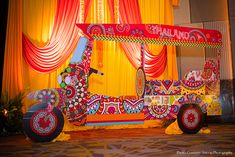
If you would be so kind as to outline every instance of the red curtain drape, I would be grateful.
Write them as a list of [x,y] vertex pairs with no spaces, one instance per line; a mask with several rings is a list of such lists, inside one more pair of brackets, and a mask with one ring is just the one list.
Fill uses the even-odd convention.
[[[79,33],[79,29],[76,27],[76,23],[78,23],[80,18],[79,14],[80,0],[58,0],[57,7],[56,15],[53,30],[51,36],[47,44],[43,47],[38,47],[35,45],[23,34],[22,38],[23,50],[23,55],[27,63],[35,70],[39,72],[50,72],[56,69],[62,65],[70,55],[72,51],[75,47],[80,37]],[[90,5],[90,0],[84,0],[84,21],[86,19]]]
[[[147,45],[145,45],[145,72],[147,76],[154,77],[159,77],[164,71],[166,67],[167,61],[167,50],[165,45],[158,55],[153,55],[148,49]],[[119,0],[119,5],[120,23],[134,24],[138,24],[142,23],[141,17],[138,0]],[[140,44],[134,43],[121,43],[121,45],[124,50],[127,57],[134,67],[138,68],[141,64],[141,55]],[[115,4],[114,0],[109,0],[109,6],[112,18],[115,19],[114,16],[115,8]]]

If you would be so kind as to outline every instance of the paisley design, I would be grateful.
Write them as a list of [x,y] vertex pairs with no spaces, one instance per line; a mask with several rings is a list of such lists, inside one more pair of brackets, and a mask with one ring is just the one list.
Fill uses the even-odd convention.
[[65,108],[64,106],[64,111],[69,121],[75,125],[75,124],[78,125],[78,124],[82,125],[84,124],[79,123],[85,121],[81,118],[85,118],[87,110],[86,105],[87,89],[85,79],[82,79],[82,78],[73,86],[67,86],[66,89],[67,101],[65,102],[66,106]]
[[145,95],[179,95],[181,91],[180,84],[181,86],[181,82],[180,81],[172,80],[149,80],[147,81],[146,82],[146,90]]
[[131,31],[130,36],[140,37],[144,37],[144,32],[143,31],[138,29],[135,29]]
[[200,108],[201,108],[203,113],[207,113],[206,112],[207,103],[204,103],[200,97],[198,95],[194,94],[188,94],[186,95],[185,95],[179,98],[178,101],[179,104],[177,105],[180,107],[186,104],[198,104]]
[[[130,101],[134,104],[133,105],[141,106],[139,103],[141,102],[137,100],[139,99],[125,99],[123,100],[123,97],[112,97],[101,95],[93,95],[87,97],[87,110],[88,114],[120,114],[127,113],[127,111],[125,109],[123,103],[126,102]],[[138,112],[138,111],[133,109],[133,112]],[[126,109],[129,109],[130,113],[131,113],[129,106]],[[139,108],[141,108],[140,106]]]
[[116,34],[114,33],[114,29],[111,27],[110,27],[106,29],[106,33],[112,35]]
[[143,99],[138,100],[130,99],[129,100],[127,99],[123,101],[123,105],[126,112],[129,113],[140,113],[143,109],[144,103]]
[[148,109],[151,115],[156,118],[159,119],[165,118],[170,112],[171,110],[171,106],[169,105],[157,105],[155,106],[148,106]]
[[105,29],[103,25],[99,24],[94,24],[90,25],[87,29],[87,33],[92,34],[105,34]]
[[189,40],[196,41],[207,42],[207,38],[204,33],[199,30],[193,29],[195,30],[191,30],[189,33]]
[[77,93],[76,92],[76,87],[74,86],[67,86],[66,89],[66,94],[68,99],[73,99]]
[[199,89],[201,88],[206,84],[202,81],[194,81],[182,80],[182,86],[189,89],[194,90],[195,89]]
[[181,83],[182,81],[181,88],[181,95],[190,94],[205,95],[205,82],[203,81],[196,81],[182,80]]
[[216,61],[214,61],[210,59],[211,60],[207,60],[204,65],[204,69],[203,71],[202,78],[207,81],[216,81],[219,73],[217,65],[215,62]]
[[90,97],[87,97],[88,101],[87,102],[87,111],[89,115],[92,114],[96,114],[96,113],[98,110],[100,106],[100,104],[101,96],[97,95],[94,95]]
[[151,25],[147,24],[145,25],[145,29],[148,33],[153,34],[157,34],[154,32],[158,32],[156,30],[157,27],[158,29],[158,27]]
[[117,31],[120,32],[128,32],[130,30],[130,26],[127,24],[117,24],[116,27]]
[[143,111],[144,111],[144,115],[146,120],[157,119],[171,119],[175,117],[175,112],[173,112],[178,110],[178,109],[176,105],[171,105],[174,103],[173,96],[171,99],[171,96],[155,96],[151,95],[153,96],[145,96],[144,101],[144,106],[145,104]]
[[183,104],[185,101],[184,97],[181,97],[178,101],[179,103]]

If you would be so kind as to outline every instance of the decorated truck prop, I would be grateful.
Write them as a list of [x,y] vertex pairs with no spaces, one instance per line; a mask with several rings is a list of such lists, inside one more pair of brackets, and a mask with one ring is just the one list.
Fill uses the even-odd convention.
[[[34,100],[38,100],[37,104],[32,105],[23,117],[24,131],[27,136],[34,141],[50,141],[57,137],[63,129],[64,122],[63,113],[69,122],[77,126],[96,126],[128,124],[142,124],[146,121],[150,120],[167,119],[177,119],[180,129],[185,133],[196,133],[202,128],[204,121],[206,115],[221,115],[221,106],[219,102],[220,68],[220,57],[222,42],[222,37],[220,32],[213,30],[209,30],[194,28],[180,27],[152,24],[77,24],[83,33],[85,42],[80,59],[75,52],[69,65],[58,77],[58,82],[61,88],[56,88],[44,89],[29,93],[28,98]],[[107,40],[119,42],[133,42],[140,43],[141,47],[142,65],[137,69],[136,80],[136,90],[137,96],[127,96],[113,97],[95,94],[91,94],[88,90],[88,77],[92,72],[103,74],[97,70],[90,68],[93,40]],[[206,60],[204,68],[200,71],[189,71],[182,80],[146,80],[144,60],[145,54],[144,55],[145,44],[158,44],[180,46],[191,46],[213,48],[217,50],[217,60]]]

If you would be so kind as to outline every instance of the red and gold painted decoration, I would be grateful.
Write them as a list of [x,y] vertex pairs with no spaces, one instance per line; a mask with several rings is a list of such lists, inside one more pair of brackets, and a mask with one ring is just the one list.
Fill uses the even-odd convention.
[[144,105],[144,103],[143,99],[139,99],[135,97],[124,96],[122,97],[112,97],[100,95],[91,95],[93,96],[88,96],[87,100],[87,114],[88,112],[87,119],[87,124],[85,124],[89,126],[92,125],[110,125],[118,123],[121,124],[143,123],[144,117],[144,116],[142,112]]
[[54,107],[63,108],[65,105],[65,101],[64,101],[66,98],[65,93],[67,92],[63,89],[59,88],[54,88],[56,89],[46,89],[40,90],[33,92],[29,93],[27,96],[28,99],[32,100],[36,100],[42,103],[45,103],[49,105]]
[[120,114],[125,113],[125,111],[123,105],[123,101],[119,98],[115,97],[111,97],[100,95],[94,95],[90,97],[87,102],[87,108],[88,114]]
[[181,95],[190,94],[194,94],[192,93],[199,95],[205,95],[205,82],[203,81],[195,81],[181,80]]
[[203,74],[202,70],[193,70],[188,72],[187,72],[184,77],[185,80],[192,81],[202,81],[202,74]]
[[213,81],[208,81],[204,84],[206,84],[206,95],[214,95],[218,97],[219,97],[220,93],[220,80],[217,80]]
[[214,60],[208,59],[210,60],[206,60],[204,65],[204,69],[202,70],[195,70],[189,71],[189,72],[185,74],[184,79],[190,81],[204,81],[206,82],[211,81],[215,81],[219,79],[219,73],[218,66]]
[[146,83],[145,95],[180,95],[181,91],[180,84],[181,86],[181,81],[175,80],[147,80]]
[[179,110],[178,100],[180,96],[174,95],[176,96],[170,95],[165,95],[159,96],[161,95],[156,96],[152,95],[150,96],[145,96],[144,101],[145,107],[144,105],[143,113],[144,111],[145,120],[164,119],[175,119],[177,114]]
[[212,116],[218,115],[222,115],[222,108],[221,106],[219,97],[216,95],[205,95],[202,99],[204,102],[208,104],[207,109],[207,115],[209,116],[214,115]]
[[202,101],[201,97],[195,94],[189,94],[185,95],[179,98],[178,101],[179,104],[178,105],[180,106],[188,104],[195,104],[199,105],[199,106],[202,110],[203,113],[206,113],[208,104]]
[[65,113],[65,114],[69,121],[75,125],[84,125],[86,121],[87,109],[86,105],[88,92],[87,91],[87,77],[90,69],[91,49],[92,43],[90,40],[87,45],[85,50],[83,53],[82,58],[82,62],[78,63],[70,63],[68,68],[66,68],[64,72],[61,73],[62,80],[61,82],[59,81],[60,85],[66,92],[66,96],[65,107],[60,109]]
[[210,30],[194,28],[181,27],[164,25],[152,24],[77,24],[78,27],[89,37],[96,40],[108,40],[120,42],[137,42],[141,43],[160,44],[175,45],[188,46],[209,47],[218,48],[222,46],[222,36],[220,32],[214,30]]
[[219,97],[220,93],[220,71],[219,66],[220,62],[219,59],[221,58],[218,58],[218,62],[216,64],[216,61],[212,60],[207,60],[205,63],[203,71],[202,78],[207,81],[205,81],[206,95],[214,95],[218,97]]
[[87,98],[87,111],[89,115],[96,114],[124,114],[140,113],[142,110],[144,105],[143,103],[143,99],[139,99],[134,97],[112,97],[100,95],[92,95]]
[[145,96],[144,101],[144,106],[143,113],[144,111],[145,120],[164,119],[175,119],[182,105],[196,104],[201,108],[203,113],[206,113],[208,104],[207,103],[206,101],[201,101],[204,100],[204,96],[199,96],[195,94],[188,94],[186,95],[156,95],[158,96],[153,95],[149,96]]
[[204,80],[213,81],[218,79],[219,73],[218,67],[215,61],[213,60],[207,60],[205,63],[203,71],[202,78]]

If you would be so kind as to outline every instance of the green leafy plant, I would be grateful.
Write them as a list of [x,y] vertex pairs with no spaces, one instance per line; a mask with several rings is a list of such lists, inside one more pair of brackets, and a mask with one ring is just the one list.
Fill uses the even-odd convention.
[[10,134],[21,133],[22,131],[22,120],[23,116],[22,109],[22,102],[24,95],[24,93],[20,93],[15,97],[11,99],[10,99],[8,94],[6,93],[7,94],[2,94],[0,101],[0,135],[5,135]]

